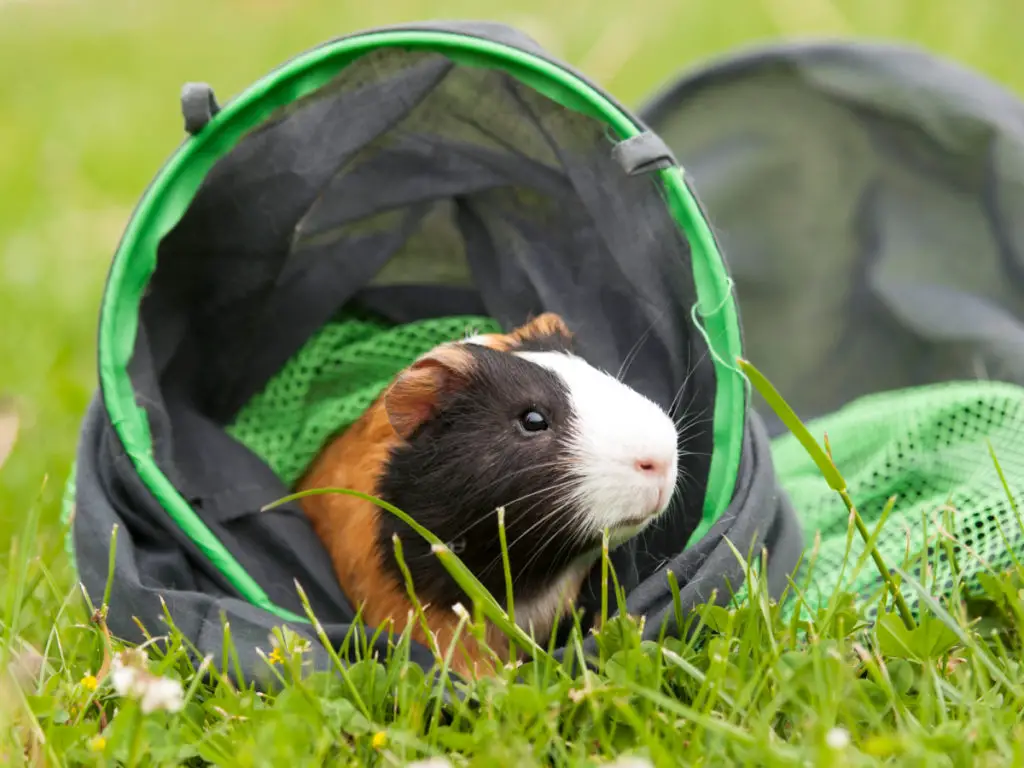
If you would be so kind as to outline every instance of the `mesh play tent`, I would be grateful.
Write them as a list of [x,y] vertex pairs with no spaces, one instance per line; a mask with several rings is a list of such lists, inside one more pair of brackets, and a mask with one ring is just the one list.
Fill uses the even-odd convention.
[[[1024,556],[1024,530],[1013,499],[1024,479],[1024,162],[1024,103],[978,74],[914,48],[866,43],[812,43],[768,47],[735,55],[687,73],[638,111],[686,164],[729,262],[744,320],[746,354],[771,380],[820,439],[826,433],[854,500],[871,528],[892,495],[897,501],[878,541],[887,562],[908,567],[936,595],[950,594],[957,569],[968,586],[977,586],[977,575],[1006,567]],[[846,544],[847,514],[803,450],[758,399],[753,400],[773,436],[774,465],[801,521],[808,547],[820,533],[822,547],[810,581],[813,600],[834,593]],[[869,565],[850,585],[867,598],[881,591],[878,575]],[[858,538],[853,547],[851,564],[862,550]],[[1007,479],[1008,494],[989,449]],[[907,587],[904,595],[916,605],[916,593]]]
[[[732,363],[741,351],[740,325],[728,274],[695,196],[666,145],[614,99],[513,30],[494,25],[441,24],[382,29],[334,40],[283,65],[220,110],[209,89],[190,85],[182,94],[188,138],[159,173],[138,205],[114,258],[102,305],[99,338],[100,392],[86,414],[67,505],[72,553],[88,595],[97,603],[107,583],[112,527],[118,525],[108,623],[115,635],[139,640],[136,620],[159,632],[163,603],[198,651],[219,658],[226,619],[247,678],[266,673],[257,651],[281,621],[313,638],[293,582],[299,581],[333,644],[348,632],[354,613],[337,584],[327,555],[297,505],[259,511],[285,494],[328,434],[356,419],[396,372],[428,348],[473,329],[509,328],[542,311],[559,312],[575,332],[582,356],[609,371],[625,370],[625,381],[691,423],[683,439],[692,458],[679,504],[657,528],[616,550],[612,558],[633,612],[646,614],[652,634],[673,611],[664,571],[670,567],[681,584],[684,610],[742,583],[742,571],[723,535],[742,551],[770,550],[770,583],[780,592],[801,553],[802,538],[792,511],[776,484],[767,435],[757,414],[748,413],[744,381]],[[431,663],[425,649],[416,648],[414,660]],[[314,658],[322,665],[327,657],[314,641]]]

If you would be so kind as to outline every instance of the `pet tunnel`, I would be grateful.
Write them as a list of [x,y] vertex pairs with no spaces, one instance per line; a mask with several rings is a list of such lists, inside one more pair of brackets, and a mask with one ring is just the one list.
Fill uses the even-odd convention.
[[[743,568],[733,552],[769,551],[769,582],[777,595],[785,586],[804,544],[797,520],[776,482],[767,433],[758,414],[748,409],[746,382],[735,366],[742,334],[731,281],[715,236],[675,154],[626,107],[515,30],[492,24],[438,23],[377,29],[332,40],[282,65],[220,109],[210,88],[192,84],[182,91],[187,137],[142,196],[114,256],[102,302],[98,343],[99,390],[85,416],[66,505],[71,553],[89,598],[98,605],[110,580],[109,628],[127,641],[143,639],[136,621],[159,635],[164,607],[199,653],[220,660],[226,620],[245,676],[262,678],[271,629],[283,623],[312,639],[315,664],[328,664],[294,586],[297,580],[334,646],[349,632],[355,613],[337,584],[328,556],[296,503],[260,511],[285,495],[328,434],[356,419],[398,371],[427,349],[473,328],[510,328],[545,310],[559,313],[574,332],[583,358],[614,373],[680,418],[688,464],[679,504],[657,525],[612,553],[632,614],[645,614],[651,638],[674,616],[666,569],[678,578],[684,611],[743,584]],[[579,603],[592,614],[599,600],[596,571]],[[432,665],[427,649],[416,646],[412,660]]]

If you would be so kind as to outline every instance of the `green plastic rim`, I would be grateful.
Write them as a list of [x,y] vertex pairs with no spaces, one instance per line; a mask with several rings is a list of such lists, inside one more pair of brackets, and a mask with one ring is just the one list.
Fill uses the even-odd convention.
[[[207,173],[245,134],[268,118],[274,111],[322,87],[357,57],[384,46],[439,52],[464,65],[501,69],[566,107],[604,121],[624,140],[641,133],[645,129],[603,94],[563,67],[517,48],[460,33],[417,30],[392,30],[363,33],[335,40],[296,57],[252,85],[222,109],[201,132],[185,141],[164,165],[142,197],[114,256],[101,307],[98,347],[102,398],[111,423],[140,479],[176,523],[245,599],[287,621],[307,622],[305,618],[276,605],[216,537],[156,464],[146,411],[136,403],[128,369],[136,338],[141,297],[155,269],[158,244],[182,217]],[[732,362],[741,354],[741,336],[731,282],[711,231],[679,168],[656,171],[668,208],[691,245],[699,314],[716,370],[716,399],[713,416],[714,446],[702,521],[693,542],[719,517],[731,501],[739,465],[745,420],[745,384]]]

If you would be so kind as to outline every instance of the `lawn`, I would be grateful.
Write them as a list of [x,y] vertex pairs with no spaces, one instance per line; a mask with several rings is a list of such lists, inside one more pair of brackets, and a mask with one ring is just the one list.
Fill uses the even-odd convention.
[[[805,627],[789,622],[752,584],[750,601],[731,611],[714,608],[693,619],[709,627],[689,641],[667,640],[662,648],[638,644],[628,621],[604,633],[600,672],[573,679],[542,663],[528,667],[521,682],[499,681],[477,687],[474,703],[448,705],[418,673],[395,660],[384,666],[365,661],[343,674],[307,680],[296,674],[300,653],[283,637],[272,664],[287,684],[276,697],[236,690],[222,669],[207,678],[194,677],[179,637],[150,669],[184,682],[184,705],[178,713],[142,713],[142,702],[118,698],[110,685],[130,679],[130,668],[109,680],[95,679],[111,649],[79,601],[57,519],[83,408],[95,389],[95,330],[103,280],[119,236],[143,188],[183,136],[177,97],[183,81],[208,80],[225,99],[288,57],[339,33],[405,20],[486,16],[522,27],[554,53],[581,68],[626,103],[635,105],[683,66],[755,41],[793,35],[856,35],[907,40],[951,56],[1024,94],[1019,0],[897,0],[567,1],[516,0],[488,13],[469,0],[390,0],[386,3],[258,0],[90,0],[0,0],[0,401],[13,403],[21,425],[13,452],[0,469],[0,537],[10,543],[0,561],[3,661],[18,666],[0,682],[0,761],[45,764],[176,764],[187,761],[240,765],[402,764],[416,757],[446,754],[459,765],[601,764],[627,754],[662,764],[790,764],[1024,765],[1024,679],[1018,642],[1024,623],[1024,570],[991,585],[1002,607],[988,622],[1001,631],[983,642],[954,606],[937,605],[930,618],[909,634],[895,614],[886,614],[875,630],[858,630],[859,609],[837,595],[830,610]],[[7,423],[0,418],[0,455]],[[39,660],[21,641],[46,655]]]

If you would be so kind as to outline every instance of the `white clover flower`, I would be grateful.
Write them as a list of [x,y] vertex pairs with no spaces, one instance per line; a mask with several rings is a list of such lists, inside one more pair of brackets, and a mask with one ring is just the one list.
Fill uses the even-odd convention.
[[653,763],[648,759],[640,757],[630,756],[622,756],[611,762],[605,764],[606,768],[654,768]]
[[133,696],[135,693],[136,671],[133,667],[118,666],[115,660],[110,673],[110,677],[112,685],[115,691],[119,696],[124,697]]
[[123,652],[116,655],[112,661],[110,675],[112,685],[117,694],[122,697],[138,698],[144,691],[144,682],[141,674],[146,670],[138,665],[138,659],[128,655],[128,652]]
[[452,768],[452,763],[447,759],[439,757],[435,757],[412,762],[407,764],[406,768]]
[[842,750],[850,745],[851,739],[849,732],[845,729],[840,727],[834,727],[827,732],[825,739],[826,743],[829,748],[836,751]]
[[143,713],[147,714],[159,710],[171,712],[179,712],[183,706],[183,689],[180,682],[169,678],[153,677],[147,684],[146,689],[141,698],[141,708]]
[[112,686],[117,694],[124,698],[139,699],[141,708],[145,715],[160,710],[171,712],[178,712],[183,706],[183,689],[179,681],[154,675],[149,672],[146,665],[146,656],[142,651],[121,651],[111,662],[110,678]]

